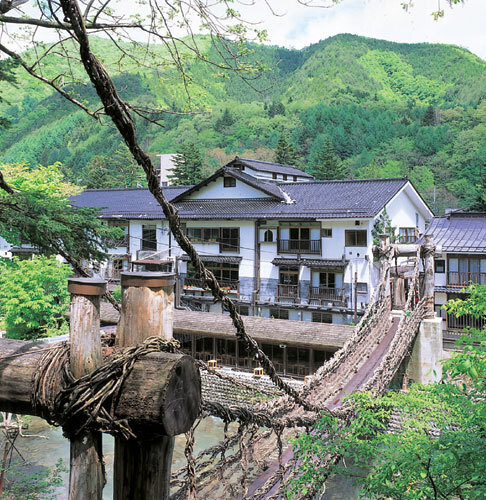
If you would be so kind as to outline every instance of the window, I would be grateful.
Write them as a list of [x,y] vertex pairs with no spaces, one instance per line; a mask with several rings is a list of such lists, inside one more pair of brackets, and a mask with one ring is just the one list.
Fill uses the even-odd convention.
[[435,273],[445,273],[445,260],[441,259],[442,260],[435,260]]
[[279,284],[286,285],[298,285],[298,280],[299,270],[297,267],[281,266],[279,272]]
[[[205,263],[206,268],[212,272],[223,288],[225,287],[230,290],[237,290],[239,281],[239,264],[233,264],[220,262],[209,261]],[[188,263],[187,272],[187,277],[191,280],[200,279],[195,270],[192,263]]]
[[302,227],[297,223],[287,223],[279,227],[279,253],[300,253],[321,254],[321,231],[319,225],[310,225],[306,227]]
[[264,242],[273,242],[274,240],[274,238],[273,231],[269,229],[264,232]]
[[356,287],[357,293],[368,293],[368,284],[365,282],[359,282],[355,285],[357,285],[357,289]]
[[226,188],[231,187],[235,187],[236,185],[236,179],[232,177],[224,177],[224,187]]
[[332,238],[332,228],[322,228],[321,232],[321,236],[324,238]]
[[277,177],[277,175],[274,171],[274,173],[272,173],[272,179],[275,179],[276,181]]
[[345,230],[345,246],[349,247],[353,246],[360,247],[367,247],[367,230]]
[[293,178],[293,182],[297,182],[297,176],[294,175]]
[[240,315],[245,316],[249,316],[249,306],[245,305],[239,305],[238,304],[237,309]]
[[446,310],[442,308],[442,304],[434,304],[434,310],[436,314],[436,316],[441,318],[444,320],[446,319],[447,313],[446,315]]
[[189,239],[194,242],[215,242],[215,243],[219,242],[219,238],[220,228],[196,228],[190,227],[186,229],[186,233]]
[[457,286],[466,286],[470,284],[470,282],[481,284],[486,284],[486,260],[485,256],[469,257],[457,256],[457,257],[448,257],[448,277],[447,281],[448,285]]
[[416,228],[399,228],[399,237],[400,243],[415,243],[417,238],[417,235]]
[[336,274],[331,272],[320,272],[319,275],[319,285],[320,287],[329,288],[335,288],[336,284]]
[[288,175],[284,174],[283,174],[282,178],[283,176],[283,181],[287,181],[287,176]]
[[220,228],[220,252],[239,252],[239,228]]
[[141,250],[157,250],[156,225],[142,225],[142,235]]
[[332,314],[328,313],[318,312],[313,312],[312,315],[312,322],[327,323],[333,324],[332,323]]
[[288,320],[289,318],[289,310],[285,309],[277,308],[270,308],[270,317],[276,319],[284,319]]

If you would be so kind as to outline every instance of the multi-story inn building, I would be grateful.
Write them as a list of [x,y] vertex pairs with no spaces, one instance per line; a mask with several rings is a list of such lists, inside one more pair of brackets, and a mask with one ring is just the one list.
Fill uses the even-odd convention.
[[434,217],[425,233],[433,235],[433,241],[436,246],[435,263],[435,306],[437,315],[443,317],[443,325],[444,335],[453,338],[458,336],[466,327],[483,328],[485,319],[478,319],[468,316],[462,316],[458,318],[442,309],[442,305],[451,299],[466,297],[465,289],[470,283],[486,284],[486,213],[474,213],[453,212],[440,217]]
[[[244,314],[317,322],[351,323],[355,314],[363,311],[378,280],[378,266],[373,261],[373,228],[378,217],[385,211],[403,242],[413,242],[425,229],[425,223],[433,214],[407,178],[330,181],[315,181],[312,176],[292,166],[237,158],[195,186],[163,187],[166,197],[176,205],[187,234],[196,247],[207,267],[211,269]],[[101,216],[109,224],[125,228],[125,237],[110,250],[110,260],[101,272],[109,279],[116,279],[120,272],[142,265],[147,270],[173,270],[180,276],[180,289],[184,303],[201,310],[217,311],[220,306],[214,303],[185,255],[174,241],[160,207],[147,189],[115,189],[111,190],[86,190],[72,200],[75,205],[101,207]]]

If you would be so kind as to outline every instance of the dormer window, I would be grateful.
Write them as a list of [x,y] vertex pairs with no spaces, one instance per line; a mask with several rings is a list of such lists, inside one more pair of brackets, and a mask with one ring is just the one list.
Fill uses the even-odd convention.
[[274,173],[272,173],[272,179],[276,180],[277,179],[277,175],[274,171]]
[[287,175],[285,174],[283,174],[283,181],[287,181]]
[[224,187],[226,188],[231,187],[235,187],[236,185],[236,179],[232,177],[224,177]]

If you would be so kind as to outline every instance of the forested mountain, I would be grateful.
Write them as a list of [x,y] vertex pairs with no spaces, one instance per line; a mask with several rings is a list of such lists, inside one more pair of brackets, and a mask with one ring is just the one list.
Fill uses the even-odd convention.
[[[163,72],[128,61],[120,69],[114,49],[109,41],[96,39],[94,48],[109,68],[122,97],[145,106],[152,105],[178,111],[198,111],[189,115],[167,114],[162,116],[163,128],[140,120],[137,129],[149,153],[173,153],[182,143],[195,143],[204,153],[206,174],[237,154],[262,159],[272,159],[279,137],[285,137],[296,153],[300,166],[314,172],[322,158],[332,157],[340,163],[340,172],[349,177],[409,176],[437,213],[446,207],[467,206],[475,195],[475,187],[486,173],[486,63],[466,50],[453,46],[434,44],[401,44],[350,35],[338,35],[301,50],[291,50],[273,46],[251,45],[250,60],[263,62],[269,69],[249,85],[234,74],[222,75],[219,70],[187,55],[186,63],[191,77],[190,89],[191,101],[187,101],[183,85],[174,67],[168,64]],[[110,184],[110,168],[115,164],[122,168],[124,159],[119,136],[112,127],[101,125],[40,83],[18,71],[20,84],[15,89],[0,81],[0,91],[4,100],[0,105],[0,115],[11,120],[10,128],[0,131],[0,161],[50,164],[61,160],[70,179],[86,185],[103,187]],[[78,85],[76,89],[81,100],[97,102],[91,86]],[[209,56],[217,54],[217,49],[202,37],[203,48]],[[168,57],[161,47],[160,58]],[[105,166],[108,175],[99,174]]]

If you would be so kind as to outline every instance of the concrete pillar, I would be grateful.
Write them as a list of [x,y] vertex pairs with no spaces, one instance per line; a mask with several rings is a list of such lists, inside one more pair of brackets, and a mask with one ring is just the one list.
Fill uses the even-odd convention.
[[406,371],[407,377],[415,382],[423,384],[431,383],[440,381],[442,374],[442,366],[440,362],[442,358],[443,349],[442,318],[428,318],[423,320],[420,326],[419,332],[415,340],[411,356]]

